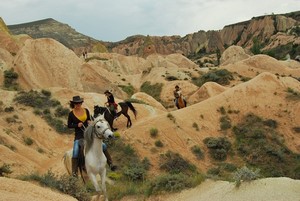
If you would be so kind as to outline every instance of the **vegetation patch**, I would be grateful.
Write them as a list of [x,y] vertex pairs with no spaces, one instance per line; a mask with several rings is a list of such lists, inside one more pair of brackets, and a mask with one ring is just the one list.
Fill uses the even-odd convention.
[[230,84],[230,80],[233,80],[233,76],[231,72],[225,69],[220,69],[222,70],[213,70],[197,78],[193,78],[193,83],[199,87],[201,87],[204,83],[209,82],[215,82],[221,85],[226,85]]
[[42,175],[40,175],[36,173],[28,174],[30,175],[21,176],[20,180],[31,181],[37,181],[41,186],[45,186],[54,189],[58,190],[63,193],[71,196],[81,201],[88,201],[92,198],[91,197],[87,190],[84,186],[80,178],[79,179],[71,176],[61,175],[63,176],[56,176],[53,172],[49,171],[46,174]]
[[146,93],[151,96],[158,101],[161,102],[160,96],[162,89],[163,84],[162,83],[158,83],[151,85],[151,83],[147,81],[143,83],[140,88],[140,91]]
[[233,178],[237,187],[239,187],[241,184],[241,182],[245,182],[255,180],[259,178],[260,176],[259,172],[261,171],[258,169],[253,170],[248,168],[247,166],[243,166],[242,168],[236,170],[233,175]]
[[126,94],[127,92],[128,97],[130,97],[134,94],[135,90],[133,86],[130,84],[128,85],[118,85]]
[[263,176],[270,177],[277,177],[284,176],[296,179],[300,179],[300,155],[296,154],[291,151],[284,145],[283,140],[281,136],[276,130],[277,124],[273,123],[269,120],[265,120],[251,113],[244,117],[242,121],[237,125],[233,127],[233,132],[236,138],[236,146],[238,153],[248,164],[250,166],[260,169]]
[[51,92],[46,90],[41,90],[40,92],[38,91],[31,90],[27,92],[23,91],[18,92],[15,98],[14,97],[14,101],[20,104],[34,108],[34,114],[39,115],[52,127],[59,133],[70,133],[71,131],[72,130],[68,129],[64,123],[64,121],[67,117],[68,113],[69,115],[70,110],[67,108],[62,107],[59,101],[55,99],[51,98]]
[[15,91],[20,89],[20,87],[18,83],[17,84],[18,75],[14,70],[12,67],[10,70],[5,70],[4,73],[4,88],[8,90],[13,90]]
[[288,94],[287,94],[286,98],[292,100],[299,101],[300,99],[300,92],[297,91],[291,88],[288,88],[287,91]]
[[230,142],[227,138],[223,137],[216,138],[212,137],[207,137],[209,138],[205,138],[203,142],[207,147],[209,150],[210,156],[214,159],[219,161],[223,161],[226,160],[227,156],[227,154],[231,148],[231,146],[232,146]]

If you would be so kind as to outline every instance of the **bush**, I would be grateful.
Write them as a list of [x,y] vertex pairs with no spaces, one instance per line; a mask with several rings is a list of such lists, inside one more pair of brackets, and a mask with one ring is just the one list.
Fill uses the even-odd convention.
[[151,83],[147,81],[148,82],[145,82],[141,85],[140,90],[142,92],[144,92],[151,96],[158,101],[161,102],[160,96],[162,89],[163,84],[159,83],[158,83],[151,85]]
[[152,128],[151,127],[150,132],[151,137],[157,137],[158,133],[158,129],[156,128]]
[[233,78],[232,73],[225,69],[220,69],[222,70],[214,70],[207,73],[198,78],[194,79],[193,78],[193,83],[199,87],[201,87],[204,83],[209,82],[215,82],[221,85],[227,85],[231,82],[229,81],[234,79]]
[[196,129],[196,131],[199,131],[199,127],[197,123],[195,121],[192,126],[192,127]]
[[18,76],[18,75],[15,71],[14,73],[14,69],[13,68],[9,70],[5,70],[4,73],[4,86],[6,89],[15,90],[19,90],[20,87],[19,86],[17,82]]
[[220,119],[220,129],[222,130],[226,130],[230,128],[231,128],[232,124],[231,126],[231,121],[229,117],[228,116],[227,114],[226,116],[222,116]]
[[193,145],[195,146],[191,147],[191,150],[193,154],[198,158],[196,159],[200,159],[199,160],[204,158],[204,154],[200,147],[197,145]]
[[155,146],[158,147],[163,147],[164,146],[162,142],[160,140],[156,140],[158,141],[155,141]]
[[147,172],[146,168],[145,168],[144,164],[140,163],[134,163],[136,164],[131,164],[128,166],[124,168],[123,174],[125,175],[128,180],[133,181],[142,181],[146,178]]
[[12,172],[10,168],[10,165],[5,163],[0,167],[0,175],[1,177],[7,175],[7,174],[11,174]]
[[61,106],[58,106],[55,110],[54,116],[55,115],[57,117],[67,117],[70,111],[68,108],[65,108]]
[[59,177],[54,174],[53,172],[49,171],[45,174],[40,176],[40,175],[34,173],[26,176],[22,176],[21,179],[24,180],[31,180],[39,182],[42,186],[46,186],[52,188],[52,189],[56,189],[63,193],[70,195],[75,198],[81,201],[90,201],[90,196],[87,191],[84,187],[82,181],[77,178],[70,176],[63,175]]
[[253,170],[252,170],[245,166],[243,166],[243,167],[239,169],[233,174],[233,178],[235,182],[237,187],[240,186],[241,182],[244,181],[250,181],[258,179],[260,177],[259,173],[260,171],[259,169]]
[[228,139],[223,137],[216,138],[212,137],[209,137],[204,139],[204,143],[206,144],[207,148],[209,148],[209,152],[212,158],[216,160],[222,161],[226,160],[228,151],[231,149],[231,145],[230,141],[226,140]]
[[149,189],[147,193],[148,195],[155,194],[165,191],[168,192],[177,192],[183,189],[192,187],[191,186],[191,183],[190,185],[189,180],[186,175],[182,174],[165,174],[167,175],[163,175],[159,176],[153,180],[150,184],[150,185]]
[[273,177],[284,176],[296,179],[300,179],[296,177],[295,169],[299,163],[299,156],[288,149],[281,137],[282,135],[277,132],[274,127],[276,127],[273,121],[266,121],[259,117],[251,113],[246,115],[240,123],[233,127],[233,132],[236,138],[236,145],[238,153],[244,160],[248,164],[252,166],[260,169],[262,174],[267,177]]
[[169,151],[165,154],[161,155],[160,162],[160,169],[163,170],[167,171],[169,173],[174,174],[183,173],[188,174],[195,173],[197,170],[195,166],[191,164],[186,160],[181,157],[178,153],[174,153],[170,151]]
[[130,97],[134,94],[135,90],[133,86],[130,84],[126,86],[124,85],[119,85],[117,86],[121,87],[124,92],[128,94],[129,98]]
[[4,109],[4,113],[5,112],[9,113],[14,111],[14,107],[10,106],[11,107],[7,107]]
[[29,137],[25,137],[27,138],[24,138],[24,142],[25,144],[30,146],[31,145],[34,143],[33,139]]

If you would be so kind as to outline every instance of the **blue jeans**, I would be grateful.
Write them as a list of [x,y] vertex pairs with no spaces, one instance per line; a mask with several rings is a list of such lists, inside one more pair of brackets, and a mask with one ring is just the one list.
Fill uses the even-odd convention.
[[[80,144],[80,140],[75,140],[73,144],[73,158],[78,158],[79,153],[79,149],[80,145],[79,147]],[[107,148],[107,145],[104,143],[102,143],[102,148],[104,152]]]

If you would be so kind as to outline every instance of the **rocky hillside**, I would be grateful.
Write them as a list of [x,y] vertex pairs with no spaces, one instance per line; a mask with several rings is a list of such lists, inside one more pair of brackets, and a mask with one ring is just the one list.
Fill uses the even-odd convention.
[[12,34],[27,34],[33,38],[39,38],[44,37],[53,38],[73,50],[79,55],[84,48],[91,52],[103,52],[107,51],[125,55],[136,55],[144,57],[152,53],[165,54],[180,53],[195,61],[201,66],[204,61],[198,61],[199,58],[213,53],[217,53],[212,62],[218,65],[217,56],[229,46],[234,45],[238,45],[250,50],[252,48],[253,53],[263,52],[279,59],[284,58],[288,53],[293,58],[300,53],[299,25],[300,11],[279,15],[271,15],[255,17],[247,21],[225,26],[222,30],[208,31],[200,31],[189,34],[183,37],[177,36],[164,36],[162,37],[138,35],[129,37],[124,40],[117,42],[101,42],[84,35],[77,32],[69,26],[56,21],[52,19],[47,19],[23,24],[7,26]]
[[[12,35],[3,21],[0,27],[0,115],[0,150],[1,154],[0,165],[9,164],[12,172],[9,176],[15,178],[20,175],[27,175],[31,172],[45,173],[50,170],[60,175],[66,174],[61,158],[72,146],[74,135],[61,134],[56,128],[64,127],[67,117],[58,117],[57,108],[46,108],[48,102],[40,97],[36,98],[38,107],[33,108],[16,101],[15,97],[22,93],[40,92],[48,97],[54,98],[64,108],[68,107],[69,100],[76,94],[84,97],[84,106],[93,112],[93,105],[104,105],[106,98],[103,93],[107,89],[112,89],[117,103],[129,98],[137,101],[132,103],[138,112],[137,119],[130,113],[133,125],[130,129],[126,127],[126,117],[120,116],[115,122],[120,138],[126,145],[127,156],[134,151],[139,158],[148,160],[150,164],[142,183],[148,182],[168,172],[161,165],[170,152],[178,155],[182,165],[190,164],[207,177],[232,179],[232,172],[245,165],[261,169],[262,177],[287,177],[297,180],[281,179],[278,183],[288,180],[288,187],[295,186],[295,194],[282,187],[277,187],[279,194],[286,196],[277,200],[294,200],[299,197],[300,141],[300,63],[292,59],[281,61],[267,55],[251,55],[247,49],[237,46],[230,46],[220,55],[220,68],[201,68],[181,53],[166,54],[151,53],[146,57],[128,56],[116,53],[88,52],[88,59],[83,59],[61,43],[51,38],[34,39],[26,35]],[[20,199],[19,188],[24,185],[28,186],[28,192],[39,192],[28,195],[24,200],[38,200],[45,193],[45,200],[51,200],[56,194],[41,190],[25,183],[3,179],[0,185],[3,200]],[[229,200],[242,200],[250,194],[261,198],[251,200],[269,200],[265,191],[247,191],[246,187],[254,185],[266,185],[266,180],[241,186],[248,193],[240,195],[244,198],[236,198],[241,191],[231,185],[224,187],[211,184],[218,189],[229,189],[225,192],[210,191],[214,196],[215,200],[226,195]],[[122,171],[126,168],[124,155],[119,155],[120,146],[114,147],[109,148],[116,164],[120,167],[117,173],[123,176],[108,188],[110,197],[124,195],[124,186],[118,186],[121,181],[129,182]],[[175,84],[180,86],[189,106],[179,110],[175,109],[172,94]],[[200,188],[195,189],[191,195],[197,195],[196,200],[207,200],[211,193],[203,195]],[[185,195],[172,196],[154,200],[195,200]],[[135,200],[149,200],[141,194],[132,199],[124,197],[124,201]],[[267,186],[274,190],[275,185],[272,181]],[[156,136],[151,133],[152,128],[157,131]],[[69,196],[59,200],[73,200]],[[173,36],[174,41],[181,38]],[[26,101],[32,96],[27,95]],[[188,180],[182,179],[178,183]],[[172,167],[178,167],[177,163]],[[184,166],[183,170],[189,169]]]
[[[76,53],[81,54],[83,50],[87,49],[87,50],[91,51],[90,46],[97,46],[101,45],[101,42],[88,36],[82,34],[78,32],[74,29],[68,25],[57,21],[51,18],[41,20],[32,22],[8,26],[9,31],[13,34],[16,35],[22,34],[26,34],[35,39],[42,38],[50,38],[54,39],[58,41],[68,48],[73,49]],[[102,51],[106,51],[104,46]]]

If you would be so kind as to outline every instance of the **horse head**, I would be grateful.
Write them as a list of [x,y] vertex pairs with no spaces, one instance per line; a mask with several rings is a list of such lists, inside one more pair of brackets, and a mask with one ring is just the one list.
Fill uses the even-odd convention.
[[105,138],[105,139],[109,138],[113,138],[114,136],[114,134],[110,127],[109,123],[105,120],[104,115],[105,114],[99,114],[94,120],[94,129],[95,135],[99,138]]
[[93,117],[95,118],[100,114],[104,114],[104,113],[106,109],[105,107],[100,107],[102,106],[95,105],[94,108],[94,113]]

